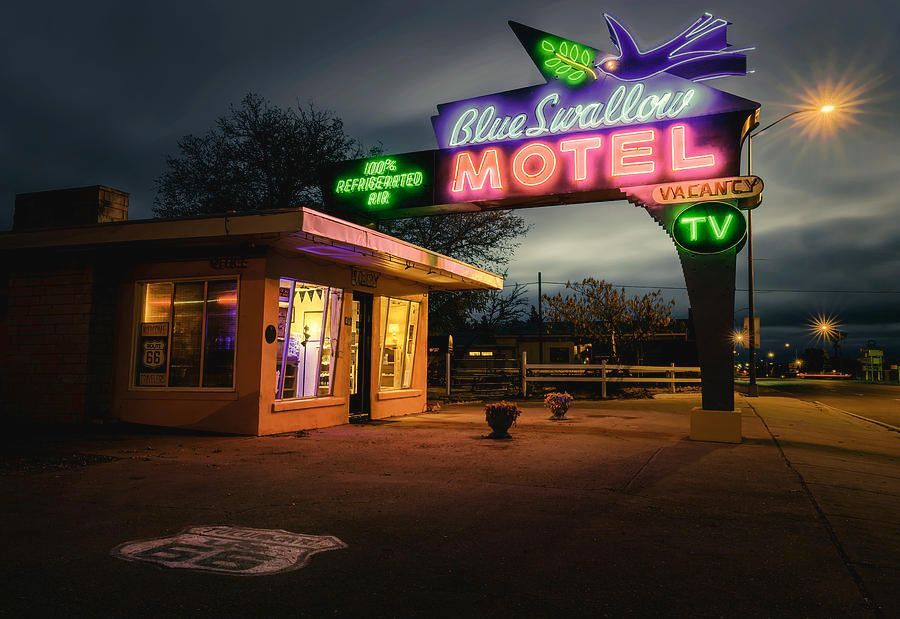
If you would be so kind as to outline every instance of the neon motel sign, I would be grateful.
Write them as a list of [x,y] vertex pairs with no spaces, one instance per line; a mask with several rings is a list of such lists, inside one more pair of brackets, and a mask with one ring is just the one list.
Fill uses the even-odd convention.
[[431,152],[376,157],[343,162],[333,170],[334,177],[326,182],[331,204],[343,210],[356,210],[370,213],[395,208],[399,206],[425,206],[433,203],[433,178],[434,158]]
[[438,175],[445,181],[438,185],[440,199],[451,201],[472,201],[501,199],[538,194],[575,194],[632,185],[645,185],[687,177],[716,177],[728,155],[713,144],[698,146],[697,129],[683,122],[624,130],[582,133],[542,140],[532,140],[458,150],[444,160]]
[[481,108],[477,106],[470,107],[458,114],[450,132],[447,144],[450,148],[474,144],[539,137],[545,135],[597,129],[606,126],[626,125],[677,118],[690,107],[696,92],[695,87],[682,91],[664,91],[657,94],[647,94],[643,83],[631,85],[621,85],[616,88],[606,101],[594,101],[567,106],[561,104],[562,98],[559,92],[551,92],[539,100],[531,113],[519,112],[514,115],[498,116],[496,107],[491,103]]
[[[365,219],[393,218],[464,211],[627,199],[645,206],[731,199],[745,209],[756,205],[763,183],[739,176],[741,140],[758,121],[759,104],[708,86],[707,79],[746,73],[746,49],[732,49],[725,40],[726,22],[706,13],[667,43],[643,52],[625,27],[608,15],[606,19],[617,54],[608,54],[588,45],[512,22],[511,26],[546,83],[439,105],[432,122],[439,149],[382,158],[348,162],[326,180],[326,203],[340,213]],[[729,240],[743,215],[736,210],[726,224],[715,212],[702,223]],[[681,248],[701,247],[687,238]]]
[[[626,200],[645,209],[670,235],[677,248],[693,312],[701,370],[703,411],[732,411],[734,406],[732,341],[722,335],[731,332],[734,314],[734,281],[736,254],[748,234],[743,209],[755,208],[761,199],[762,181],[756,177],[739,175],[742,140],[758,124],[760,104],[711,87],[708,80],[728,75],[746,75],[746,51],[727,44],[727,21],[704,14],[675,36],[651,49],[642,48],[623,24],[606,15],[613,53],[513,22],[509,23],[544,80],[541,84],[439,105],[432,121],[438,149],[392,156],[396,170],[378,158],[343,163],[324,182],[326,205],[341,215],[368,221],[425,215],[616,200]],[[706,417],[697,416],[697,436],[705,440],[732,440],[736,416],[712,430]]]
[[718,253],[734,247],[741,243],[746,235],[746,222],[740,210],[727,202],[717,201],[707,201],[691,205],[678,214],[672,227],[672,236],[678,246],[692,253],[707,254]]

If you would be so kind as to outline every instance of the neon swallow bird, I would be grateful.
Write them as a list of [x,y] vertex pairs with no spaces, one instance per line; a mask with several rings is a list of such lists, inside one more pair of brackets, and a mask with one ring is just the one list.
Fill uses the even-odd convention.
[[624,81],[639,81],[663,72],[694,81],[698,81],[731,75],[745,75],[747,71],[745,52],[754,49],[750,48],[732,50],[727,42],[727,21],[705,13],[682,32],[667,42],[643,53],[628,30],[612,16],[604,14],[613,41],[619,52],[619,56],[608,56],[597,66],[602,72]]

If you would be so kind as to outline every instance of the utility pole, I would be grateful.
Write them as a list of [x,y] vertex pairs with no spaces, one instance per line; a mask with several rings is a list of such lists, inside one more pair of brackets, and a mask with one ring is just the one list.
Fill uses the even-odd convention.
[[544,350],[543,341],[544,327],[542,307],[542,276],[541,272],[538,272],[538,308],[539,330],[538,336],[539,352],[539,363],[544,364]]

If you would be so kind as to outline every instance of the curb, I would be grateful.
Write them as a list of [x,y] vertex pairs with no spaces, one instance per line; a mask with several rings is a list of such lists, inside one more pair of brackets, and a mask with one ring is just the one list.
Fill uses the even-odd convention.
[[900,427],[876,420],[865,417],[818,401],[813,401],[816,405],[851,416],[860,420],[868,422],[882,427],[891,431],[900,433]]

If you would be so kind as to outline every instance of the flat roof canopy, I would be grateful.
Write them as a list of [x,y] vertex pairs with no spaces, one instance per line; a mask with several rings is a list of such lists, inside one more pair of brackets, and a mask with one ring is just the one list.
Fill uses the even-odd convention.
[[281,251],[368,269],[423,283],[436,290],[499,289],[504,285],[501,276],[388,235],[305,207],[293,209],[186,218],[137,220],[17,232],[0,233],[0,251],[6,251],[60,248],[82,248],[151,243],[163,243],[176,246],[190,242],[210,244],[252,240],[257,243],[271,246]]

